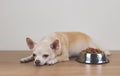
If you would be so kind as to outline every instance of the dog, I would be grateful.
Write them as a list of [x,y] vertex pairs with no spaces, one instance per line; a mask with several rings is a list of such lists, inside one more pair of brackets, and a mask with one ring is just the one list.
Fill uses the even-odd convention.
[[[74,56],[78,56],[81,51],[87,49],[87,48],[91,48],[100,49],[88,35],[81,32],[55,32],[55,33],[45,36],[41,39],[39,43],[34,42],[32,39],[28,38],[26,38],[26,41],[28,46],[30,50],[33,50],[33,54],[25,58],[23,58],[19,61],[22,63],[25,63],[31,61],[35,60],[34,61],[34,63],[36,66],[48,64],[49,65],[54,64],[59,62],[68,61],[69,61],[69,57]],[[110,52],[107,51],[106,53],[105,51],[106,55],[110,55]]]

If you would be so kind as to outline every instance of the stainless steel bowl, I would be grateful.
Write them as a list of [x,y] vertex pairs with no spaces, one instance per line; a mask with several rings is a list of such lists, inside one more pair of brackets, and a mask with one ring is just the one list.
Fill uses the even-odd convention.
[[81,63],[92,64],[100,64],[109,63],[109,61],[106,55],[103,53],[95,54],[97,53],[89,53],[81,52],[78,58],[77,57],[77,61]]

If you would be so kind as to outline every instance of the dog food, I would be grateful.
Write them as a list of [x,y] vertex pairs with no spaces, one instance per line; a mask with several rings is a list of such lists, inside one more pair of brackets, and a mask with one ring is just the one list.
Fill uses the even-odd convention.
[[102,54],[104,52],[99,49],[90,48],[86,48],[88,49],[81,51],[84,52],[89,53],[93,53]]

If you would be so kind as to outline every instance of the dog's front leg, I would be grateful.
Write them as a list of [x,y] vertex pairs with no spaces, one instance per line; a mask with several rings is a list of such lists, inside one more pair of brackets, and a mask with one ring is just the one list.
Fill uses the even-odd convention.
[[26,63],[34,60],[34,59],[33,55],[30,55],[30,56],[23,58],[19,61],[22,63]]
[[49,65],[50,65],[54,64],[58,62],[69,61],[69,57],[61,55],[62,56],[58,56],[55,58],[51,59],[46,63]]
[[48,61],[47,64],[52,65],[50,64],[54,64],[58,62],[69,61],[69,55],[68,51],[62,51],[64,52],[60,55],[59,55],[56,57]]
[[54,58],[52,59],[51,59],[48,61],[47,62],[48,65],[51,65],[57,63],[59,61],[55,58]]

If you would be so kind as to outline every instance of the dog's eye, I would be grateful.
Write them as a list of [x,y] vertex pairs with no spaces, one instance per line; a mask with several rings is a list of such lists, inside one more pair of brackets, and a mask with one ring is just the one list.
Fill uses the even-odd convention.
[[44,54],[43,57],[46,58],[50,55],[47,54]]
[[33,57],[37,56],[35,55],[37,54],[33,54]]

